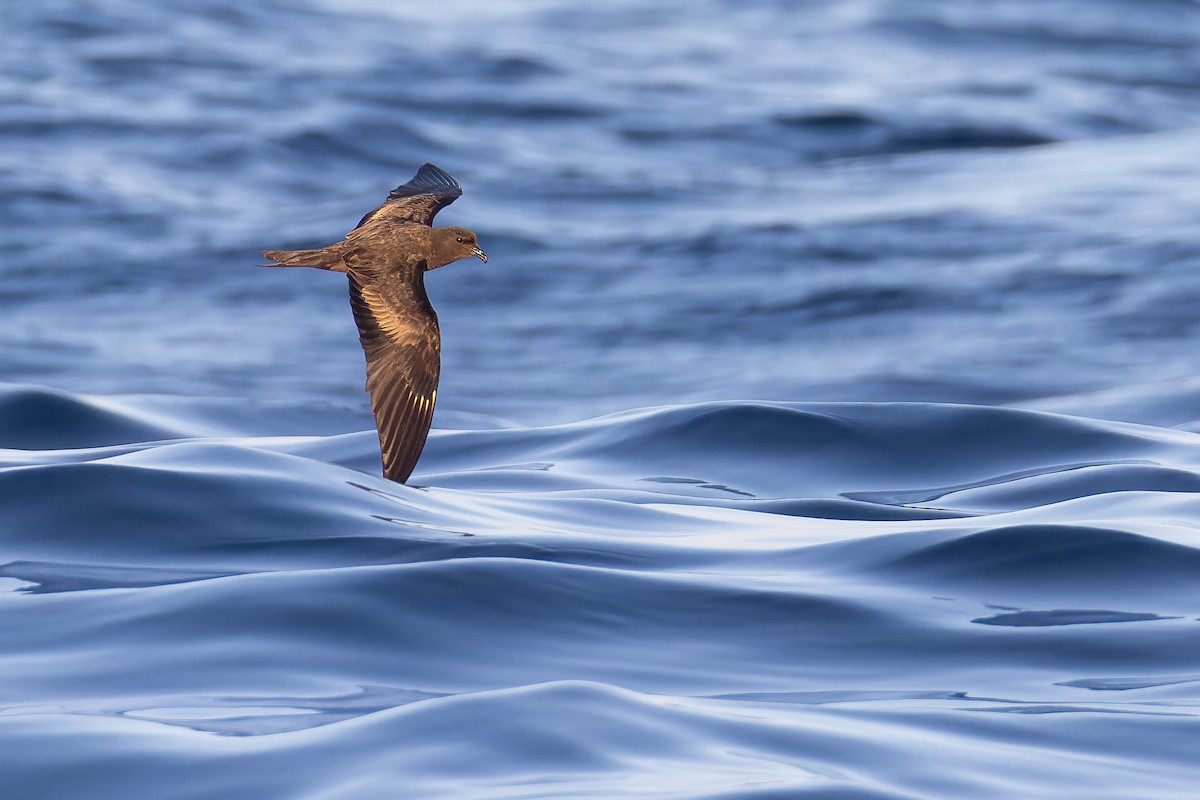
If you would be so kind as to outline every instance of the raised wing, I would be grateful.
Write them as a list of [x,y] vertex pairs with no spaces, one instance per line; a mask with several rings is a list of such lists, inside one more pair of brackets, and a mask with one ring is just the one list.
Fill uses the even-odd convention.
[[426,162],[411,180],[393,190],[385,203],[362,218],[357,227],[361,227],[373,219],[385,219],[389,221],[431,225],[436,214],[463,194],[461,187],[453,177],[435,165]]
[[366,388],[369,394],[378,432],[385,477],[403,483],[411,474],[423,449],[431,425],[440,371],[440,335],[435,314],[426,300],[418,310],[405,311],[416,304],[389,296],[388,286],[375,283],[352,269],[349,273],[350,299],[367,365]]

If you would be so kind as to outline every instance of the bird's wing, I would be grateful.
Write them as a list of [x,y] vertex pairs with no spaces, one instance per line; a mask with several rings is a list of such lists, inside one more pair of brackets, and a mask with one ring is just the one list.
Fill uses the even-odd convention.
[[462,188],[453,177],[435,165],[426,162],[410,181],[395,188],[383,205],[365,215],[356,227],[360,228],[373,219],[385,219],[391,222],[408,222],[431,226],[436,213],[462,195]]
[[350,299],[366,361],[366,389],[370,396],[380,442],[384,476],[401,483],[410,476],[423,449],[432,420],[440,371],[440,336],[435,315],[426,302],[423,309],[405,310],[414,304],[389,296],[387,287],[352,269],[349,273]]

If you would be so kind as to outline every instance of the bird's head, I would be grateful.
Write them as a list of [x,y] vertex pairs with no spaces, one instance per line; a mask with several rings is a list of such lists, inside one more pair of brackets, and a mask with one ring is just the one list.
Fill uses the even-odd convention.
[[485,253],[479,248],[476,234],[469,230],[458,227],[433,228],[432,249],[432,255],[428,263],[427,269],[434,269],[464,258],[477,257],[486,263],[488,259]]

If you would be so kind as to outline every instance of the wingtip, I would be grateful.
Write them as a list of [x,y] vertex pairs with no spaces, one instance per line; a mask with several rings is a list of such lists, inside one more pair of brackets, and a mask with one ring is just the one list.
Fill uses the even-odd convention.
[[416,176],[421,177],[426,176],[457,183],[453,177],[443,169],[431,162],[425,162],[418,170]]
[[444,170],[431,162],[425,162],[418,170],[408,185],[416,187],[461,189],[460,185],[454,177]]

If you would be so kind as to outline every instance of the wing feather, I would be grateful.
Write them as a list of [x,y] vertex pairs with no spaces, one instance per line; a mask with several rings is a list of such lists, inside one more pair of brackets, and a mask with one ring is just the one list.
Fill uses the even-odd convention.
[[393,222],[408,222],[431,226],[436,213],[462,195],[462,188],[453,177],[435,165],[426,162],[410,181],[393,189],[385,203],[363,217],[356,228],[360,228],[369,222],[378,219]]
[[431,425],[440,370],[440,335],[431,308],[428,314],[402,310],[386,296],[386,292],[367,277],[350,270],[350,299],[366,361],[366,389],[369,394],[379,436],[384,476],[401,483],[410,476],[422,451]]

